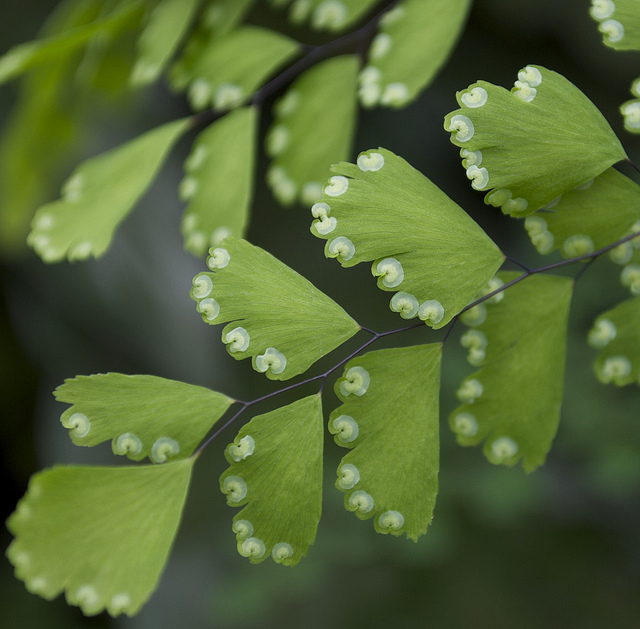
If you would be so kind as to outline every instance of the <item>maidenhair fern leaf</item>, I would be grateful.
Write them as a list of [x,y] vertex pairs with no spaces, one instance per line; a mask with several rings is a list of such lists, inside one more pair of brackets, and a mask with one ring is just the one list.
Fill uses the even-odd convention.
[[209,246],[217,246],[225,236],[243,237],[246,229],[252,196],[258,114],[255,107],[244,107],[230,113],[212,124],[199,135],[195,142],[190,156],[185,164],[186,175],[181,184],[180,190],[182,199],[190,201],[183,216],[182,229],[186,249],[198,256],[204,255]]
[[86,615],[95,615],[106,609],[112,616],[136,614],[155,589],[165,564],[178,527],[188,487],[194,458],[160,466],[143,466],[118,468],[62,466],[46,470],[33,476],[27,492],[6,524],[15,537],[7,552],[17,577],[24,581],[29,591],[50,600],[65,591],[68,604],[79,606]]
[[361,73],[359,79],[360,84],[359,95],[364,108],[379,105],[396,108],[404,107],[417,98],[421,91],[430,84],[451,53],[465,23],[471,0],[405,0],[381,18],[379,32],[373,40],[368,53],[368,64]]
[[73,405],[61,415],[61,422],[69,431],[74,445],[93,446],[111,439],[113,452],[137,461],[147,457],[154,463],[183,459],[190,456],[212,426],[225,412],[234,401],[224,395],[202,387],[148,375],[127,375],[114,373],[69,378],[55,390],[56,400]]
[[277,199],[286,206],[298,199],[309,206],[322,196],[322,182],[326,180],[328,165],[349,157],[357,113],[355,87],[358,68],[358,58],[354,55],[336,57],[319,63],[301,75],[277,103],[275,121],[266,138],[266,151],[274,158],[267,175],[267,180]]
[[42,65],[68,55],[84,45],[93,37],[98,34],[113,34],[138,22],[142,12],[142,4],[138,2],[124,4],[111,14],[65,32],[55,34],[43,39],[20,44],[12,48],[0,58],[0,84],[4,83],[15,78],[34,67]]
[[451,141],[460,147],[464,167],[474,189],[488,192],[484,202],[502,208],[504,213],[516,216],[528,215],[570,190],[589,181],[615,163],[626,158],[624,150],[608,123],[591,101],[563,76],[542,67],[530,65],[521,70],[512,92],[484,81],[478,81],[456,95],[461,108],[445,116],[445,129],[452,132]]
[[195,65],[207,47],[214,39],[218,38],[234,29],[240,23],[256,0],[210,0],[191,33],[178,60],[172,66],[169,73],[170,86],[177,91],[182,91],[196,78],[193,73]]
[[[524,224],[534,245],[540,253],[545,254],[560,248],[565,259],[587,254],[615,242],[629,233],[640,231],[640,186],[614,169],[610,168],[592,180],[558,197],[539,211],[527,217]],[[633,254],[633,244],[628,242],[611,251],[610,257],[619,264],[624,264],[630,261]]]
[[289,11],[290,20],[296,24],[307,22],[313,29],[337,32],[345,29],[365,15],[377,2],[376,0],[294,0]]
[[337,258],[343,267],[349,267],[364,261],[373,262],[372,273],[378,277],[378,287],[386,291],[398,291],[391,300],[390,307],[404,318],[418,317],[436,329],[443,327],[474,298],[479,289],[493,276],[504,260],[503,254],[479,226],[435,185],[401,158],[383,148],[361,153],[356,164],[340,163],[330,168],[335,174],[325,186],[323,199],[311,208],[315,219],[311,228],[313,235],[326,240],[325,256]]
[[352,449],[342,460],[338,468],[337,488],[345,492],[345,507],[361,519],[375,517],[374,524],[377,533],[405,534],[414,541],[426,532],[431,520],[437,492],[439,441],[438,433],[441,343],[411,347],[388,349],[370,352],[347,363],[343,377],[336,383],[335,392],[343,403],[330,414],[329,427],[338,445]]
[[[627,287],[632,295],[640,295],[640,237],[636,237],[631,242],[632,247],[630,251],[631,255],[630,259],[626,261],[626,256],[630,255],[626,243],[616,248],[610,253],[620,257],[615,260],[619,263],[623,263],[624,267],[620,275],[620,279],[623,286]],[[633,225],[630,233],[638,233],[640,230],[640,222]],[[624,255],[625,262],[622,261]]]
[[614,308],[605,312],[598,317],[589,333],[588,340],[592,347],[601,351],[594,365],[595,372],[599,380],[605,384],[612,383],[617,386],[623,386],[633,383],[640,385],[640,295],[621,303]]
[[237,359],[252,357],[252,367],[272,379],[285,380],[301,373],[317,360],[354,335],[361,328],[342,308],[303,277],[265,251],[245,241],[227,237],[218,248],[211,249],[207,264],[213,272],[201,273],[194,278],[191,294],[204,321],[210,324],[229,323],[222,331],[222,339],[231,355]]
[[323,427],[321,399],[319,395],[313,395],[266,414],[256,416],[241,429],[233,443],[224,452],[230,466],[221,476],[220,486],[230,506],[245,507],[233,518],[233,530],[236,534],[238,552],[255,564],[271,556],[276,563],[292,566],[298,563],[314,542],[322,505],[322,467]]
[[598,28],[602,34],[604,44],[617,50],[640,50],[640,6],[637,0],[592,0],[590,14],[599,23]]
[[[83,119],[80,113],[78,100],[70,94],[70,88],[73,83],[72,71],[64,60],[33,71],[23,80],[15,108],[7,117],[0,139],[0,249],[5,253],[22,252],[26,247],[26,239],[34,210],[56,192],[53,182],[61,175],[60,168],[67,161],[75,145],[82,136],[81,130]],[[47,151],[42,150],[43,145],[47,145]]]
[[640,133],[640,78],[636,78],[633,82],[630,89],[631,93],[634,97],[632,100],[627,101],[620,106],[620,110],[623,116],[625,129],[631,133]]
[[192,108],[199,110],[211,107],[219,112],[237,106],[262,85],[276,70],[289,61],[300,51],[300,45],[292,39],[265,28],[245,25],[234,30],[221,37],[212,39],[202,52],[193,67],[194,80],[190,84],[188,95]]
[[173,145],[188,127],[189,119],[180,119],[154,129],[125,144],[84,162],[74,172],[64,185],[61,199],[43,206],[36,212],[28,242],[45,262],[57,262],[67,257],[70,261],[91,256],[100,257],[109,246],[116,228],[127,215],[150,184]]
[[156,80],[175,51],[188,28],[197,10],[200,0],[162,0],[152,11],[149,22],[143,31],[138,42],[138,58],[131,74],[130,80],[133,85],[145,85]]
[[[521,459],[525,470],[530,473],[543,463],[557,430],[562,396],[568,314],[573,285],[573,279],[549,275],[535,275],[513,286],[476,307],[469,318],[462,315],[463,322],[475,326],[462,336],[461,342],[469,351],[469,363],[482,368],[463,381],[457,393],[462,404],[450,414],[449,423],[460,445],[477,445],[484,441],[484,454],[491,463],[512,466]],[[506,283],[518,277],[516,273],[499,273],[500,282]]]

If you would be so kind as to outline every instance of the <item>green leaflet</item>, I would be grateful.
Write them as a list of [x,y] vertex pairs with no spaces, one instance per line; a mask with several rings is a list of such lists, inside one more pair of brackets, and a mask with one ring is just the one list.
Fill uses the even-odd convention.
[[179,58],[172,66],[169,73],[169,81],[173,90],[181,91],[187,87],[189,83],[195,79],[194,67],[210,42],[234,29],[242,20],[253,5],[255,0],[210,0],[189,36],[188,40]]
[[598,29],[603,35],[603,43],[608,46],[617,50],[640,50],[640,7],[637,0],[592,0],[590,14],[599,23]]
[[[0,142],[0,251],[11,256],[25,253],[29,224],[36,208],[57,192],[55,184],[64,174],[65,164],[72,160],[77,146],[86,134],[83,127],[92,94],[86,91],[77,79],[78,65],[81,49],[73,48],[67,55],[59,55],[45,64],[33,67],[23,78],[19,86],[18,99],[4,125]],[[95,19],[101,6],[93,0],[74,1],[62,2],[50,17],[41,32],[43,39],[84,26]]]
[[640,385],[640,296],[619,303],[615,308],[602,313],[596,320],[588,336],[589,344],[596,349],[601,350],[594,366],[595,372],[599,380],[605,384],[613,383],[617,386],[623,386],[633,383]]
[[[627,287],[632,295],[640,295],[640,237],[632,239],[632,256],[630,260],[631,263],[625,265],[621,273],[620,278],[622,284]],[[625,244],[615,249],[616,253],[619,249],[621,251],[620,255],[627,255],[627,245]],[[632,229],[632,233],[637,233],[640,229],[640,225],[635,224]]]
[[310,365],[354,335],[361,328],[342,308],[303,277],[262,249],[245,241],[227,237],[218,248],[211,249],[207,264],[213,273],[201,273],[194,278],[191,296],[197,303],[197,308],[206,323],[215,324],[230,322],[222,331],[222,338],[231,356],[239,360],[251,357],[253,368],[264,373],[269,379],[284,380],[304,372]]
[[634,99],[627,101],[620,106],[620,110],[623,116],[625,129],[631,133],[640,133],[640,78],[634,80],[631,86],[631,92],[634,97]]
[[[623,238],[640,232],[640,186],[611,167],[593,180],[559,197],[539,211],[525,219],[525,227],[534,245],[542,255],[560,248],[563,257],[569,258],[587,255]],[[609,259],[623,267],[620,278],[622,283],[634,295],[640,295],[640,238],[635,238],[609,250]],[[611,220],[612,214],[616,220]]]
[[318,63],[299,77],[275,106],[275,121],[266,138],[266,152],[274,158],[267,174],[267,181],[279,201],[286,206],[298,199],[309,206],[322,196],[322,183],[326,178],[329,164],[348,158],[350,152],[357,115],[355,87],[359,62],[355,55],[343,55]]
[[437,492],[439,444],[438,434],[441,343],[428,345],[373,351],[347,362],[343,377],[335,384],[335,391],[343,404],[330,414],[329,427],[338,445],[352,449],[342,460],[338,468],[337,488],[345,492],[345,507],[361,519],[375,517],[374,524],[377,533],[405,534],[414,541],[426,532],[431,520]]
[[225,236],[243,237],[247,226],[253,190],[255,153],[258,117],[256,107],[244,107],[231,112],[206,128],[195,140],[191,154],[185,164],[186,177],[182,181],[180,189],[182,198],[189,201],[182,220],[182,231],[185,241],[185,248],[197,256],[204,256],[209,246],[217,246]]
[[364,108],[379,105],[395,108],[404,107],[417,98],[422,90],[428,86],[449,57],[466,21],[471,0],[404,0],[380,19],[379,32],[373,40],[368,53],[368,64],[360,74],[359,98]]
[[278,69],[298,54],[300,47],[298,43],[285,36],[264,28],[245,25],[210,41],[193,66],[193,74],[195,78],[190,84],[188,96],[192,107],[198,111],[212,106],[214,110],[220,111],[235,107],[252,94]]
[[291,566],[297,564],[314,542],[322,506],[322,465],[323,431],[321,397],[313,395],[271,412],[255,417],[241,429],[233,443],[226,448],[225,455],[230,466],[220,477],[221,491],[227,495],[227,502],[230,506],[245,507],[233,518],[233,530],[236,534],[239,553],[257,564],[270,556],[278,563]]
[[[617,241],[629,233],[640,231],[640,186],[614,169],[610,168],[594,179],[558,197],[541,210],[527,217],[524,224],[534,245],[542,255],[560,249],[566,259],[590,253]],[[629,261],[634,253],[632,243],[628,242],[613,250],[610,256],[616,263],[623,264]]]
[[111,439],[114,454],[125,455],[136,462],[148,456],[153,463],[182,459],[190,456],[210,429],[234,401],[222,394],[200,387],[149,375],[127,375],[115,373],[69,378],[55,390],[56,401],[72,404],[61,416],[62,425],[70,430],[70,437],[76,446],[93,446]]
[[102,256],[110,244],[115,230],[150,184],[174,144],[189,125],[189,119],[185,118],[165,124],[144,134],[125,144],[83,162],[65,183],[60,200],[42,206],[36,212],[28,242],[45,262],[57,262],[67,257],[69,261]]
[[[491,463],[511,466],[521,459],[525,471],[531,472],[543,463],[557,430],[562,396],[568,314],[573,286],[572,278],[547,275],[534,275],[468,311],[472,317],[461,316],[464,323],[476,326],[462,335],[461,344],[469,349],[469,363],[482,368],[463,381],[457,393],[462,404],[450,414],[449,423],[460,445],[477,445],[485,440],[483,452]],[[516,278],[518,273],[505,272],[498,275],[500,281],[506,283]]]
[[175,51],[193,19],[199,4],[201,0],[163,0],[153,9],[148,23],[142,32],[138,44],[138,58],[131,74],[130,81],[133,85],[143,85],[151,83],[156,80]]
[[178,527],[188,487],[194,458],[163,465],[112,468],[101,467],[58,466],[32,476],[27,492],[6,524],[15,537],[7,551],[8,558],[15,567],[16,577],[24,581],[29,591],[49,600],[65,591],[68,604],[79,606],[86,615],[95,615],[106,609],[112,616],[136,614],[155,589],[165,564]]
[[461,108],[445,116],[445,129],[452,132],[451,141],[460,147],[464,167],[474,189],[488,191],[484,201],[513,216],[524,216],[542,207],[560,195],[594,178],[615,163],[626,158],[624,150],[608,123],[589,99],[564,77],[543,67],[530,65],[521,70],[512,92],[484,81],[476,82],[456,96]]
[[503,254],[479,226],[435,185],[401,158],[385,149],[360,153],[356,164],[341,163],[330,167],[335,174],[325,186],[323,199],[312,207],[312,213],[316,218],[311,227],[312,234],[327,240],[324,253],[328,257],[336,257],[342,266],[349,267],[364,261],[373,262],[372,273],[378,277],[378,287],[386,291],[400,291],[391,299],[390,307],[407,319],[417,316],[436,329],[443,327],[474,298],[479,289],[491,279],[504,260]]
[[52,35],[44,39],[20,44],[12,48],[0,58],[0,84],[4,83],[37,66],[51,61],[55,61],[74,52],[95,35],[99,33],[109,34],[136,23],[141,15],[142,4],[136,0],[128,3],[123,3],[120,8],[111,14],[65,32]]
[[[36,207],[46,201],[47,196],[55,193],[53,182],[60,174],[60,164],[68,160],[75,144],[79,141],[82,116],[78,110],[79,100],[72,97],[69,89],[71,80],[65,60],[49,64],[46,70],[38,68],[29,75],[21,86],[17,103],[4,125],[0,145],[0,250],[7,254],[21,253],[26,250],[25,240],[29,229],[29,225]],[[41,150],[44,144],[49,150]]]
[[[335,32],[342,31],[356,22],[377,4],[377,0],[294,0],[289,10],[289,17],[292,22],[298,24],[307,21],[312,28],[318,30],[326,30]],[[287,2],[280,3],[276,2],[272,4],[283,4]]]

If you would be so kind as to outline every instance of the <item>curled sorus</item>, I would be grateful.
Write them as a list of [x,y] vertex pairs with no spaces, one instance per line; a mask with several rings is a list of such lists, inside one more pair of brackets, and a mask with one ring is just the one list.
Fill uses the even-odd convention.
[[340,381],[339,385],[340,391],[344,397],[351,395],[361,396],[366,393],[370,384],[370,376],[367,370],[360,366],[356,366],[347,370],[345,374],[344,379]]

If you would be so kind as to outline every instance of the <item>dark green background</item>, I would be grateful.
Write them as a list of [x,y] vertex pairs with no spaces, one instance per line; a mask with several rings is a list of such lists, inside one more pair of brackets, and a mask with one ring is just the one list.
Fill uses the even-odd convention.
[[[229,430],[199,461],[180,533],[158,590],[137,618],[114,621],[105,616],[87,619],[60,599],[49,603],[27,593],[6,560],[0,561],[0,626],[9,628],[150,627],[227,628],[282,627],[381,627],[634,628],[640,626],[640,394],[636,387],[620,390],[600,385],[591,373],[594,354],[584,340],[594,316],[626,296],[617,279],[620,269],[603,260],[589,269],[577,286],[571,315],[565,397],[559,432],[545,466],[533,474],[490,466],[477,449],[460,449],[442,421],[440,491],[431,531],[418,543],[375,535],[370,521],[362,523],[342,508],[342,495],[332,488],[339,451],[327,442],[326,487],[323,516],[315,545],[300,566],[292,570],[268,562],[254,567],[237,554],[230,526],[233,513],[218,490],[218,476],[225,467],[222,450],[236,432]],[[20,260],[4,260],[0,267],[0,393],[3,482],[9,496],[2,513],[6,518],[24,491],[30,474],[58,462],[111,463],[109,447],[86,450],[72,446],[58,419],[61,409],[50,392],[68,376],[101,372],[148,373],[208,386],[244,400],[274,389],[245,362],[230,361],[219,341],[219,330],[203,324],[188,294],[192,277],[204,264],[183,252],[179,232],[181,205],[175,193],[188,143],[182,142],[147,195],[118,231],[112,247],[101,261],[45,266],[31,254]],[[523,235],[523,226],[482,203],[482,195],[472,191],[442,124],[444,114],[456,107],[454,93],[480,78],[509,87],[521,67],[532,62],[559,71],[579,86],[604,112],[632,157],[640,152],[638,139],[623,132],[617,106],[629,98],[629,83],[640,74],[640,55],[605,49],[584,0],[477,0],[462,40],[445,69],[416,103],[402,111],[363,112],[353,152],[382,145],[403,156],[470,212],[506,253],[534,266],[545,264]],[[265,164],[262,156],[249,239],[286,261],[341,303],[361,324],[381,330],[398,326],[365,267],[345,271],[323,257],[321,244],[309,234],[310,215],[305,207],[286,212],[275,205],[263,182]],[[189,113],[182,101],[156,86],[135,99],[96,116],[96,133],[85,150],[89,155],[166,120]],[[0,21],[0,52],[33,36],[54,2],[4,0]],[[455,406],[455,386],[470,370],[458,345],[459,330],[447,343],[443,367],[442,416]],[[0,118],[6,118],[16,91],[12,84],[0,90]],[[392,342],[417,343],[440,337],[426,330]],[[338,404],[328,392],[324,403],[329,410]],[[0,543],[4,549],[11,537],[2,529]]]

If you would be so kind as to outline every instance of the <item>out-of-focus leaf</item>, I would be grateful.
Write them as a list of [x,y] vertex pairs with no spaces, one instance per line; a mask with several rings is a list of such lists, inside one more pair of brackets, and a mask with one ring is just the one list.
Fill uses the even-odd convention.
[[380,21],[379,32],[373,40],[368,53],[368,63],[361,73],[359,95],[364,107],[379,105],[400,109],[415,100],[432,81],[450,55],[466,21],[471,0],[404,0],[382,17]]
[[135,24],[139,18],[142,7],[141,2],[128,2],[123,4],[121,9],[87,24],[47,38],[17,45],[6,53],[0,59],[0,84],[15,78],[35,66],[66,56],[83,45],[91,38],[97,34],[103,32],[107,33],[116,31],[129,24]]
[[197,10],[200,0],[162,0],[153,10],[148,23],[142,32],[138,44],[138,57],[131,75],[131,84],[136,85],[145,85],[156,80],[174,53],[187,30]]
[[602,351],[594,364],[595,372],[599,380],[605,384],[612,383],[617,386],[623,386],[634,383],[640,385],[640,295],[622,302],[615,307],[601,314],[595,321],[588,338],[590,346]]
[[350,55],[336,57],[319,63],[302,74],[275,106],[275,121],[266,138],[266,151],[274,158],[267,174],[267,180],[278,200],[287,206],[297,199],[309,206],[322,196],[322,183],[326,180],[330,164],[348,159],[357,117],[356,89],[357,57]]
[[189,100],[194,109],[199,110],[211,107],[219,111],[232,108],[240,104],[263,84],[276,70],[289,61],[300,51],[300,45],[292,39],[265,28],[254,26],[243,26],[210,41],[193,66],[193,79],[189,88]]
[[189,201],[183,216],[182,229],[186,249],[198,256],[204,255],[209,246],[217,246],[221,239],[229,235],[239,238],[244,236],[248,221],[253,189],[258,113],[256,107],[244,107],[229,113],[209,126],[195,140],[191,154],[185,163],[186,175],[181,184],[180,190],[182,198]]
[[[457,393],[462,404],[451,413],[449,422],[459,444],[466,446],[477,445],[484,441],[484,454],[491,463],[511,466],[521,460],[525,471],[531,472],[544,462],[558,427],[563,388],[568,316],[574,281],[570,278],[548,275],[534,275],[509,288],[463,314],[461,320],[472,328],[462,336],[462,344],[470,349],[469,362],[482,368],[464,380]],[[518,273],[502,272],[497,276],[503,284],[516,278]]]
[[116,228],[127,215],[150,184],[171,148],[188,126],[190,119],[181,119],[158,127],[121,146],[83,162],[66,182],[63,188],[63,198],[43,206],[36,212],[28,242],[45,262],[57,262],[67,257],[70,261],[90,257],[100,257],[108,248]]
[[608,46],[617,50],[640,50],[640,5],[637,0],[592,0],[592,6],[590,10],[591,15],[598,23],[598,30],[603,34],[603,43]]

